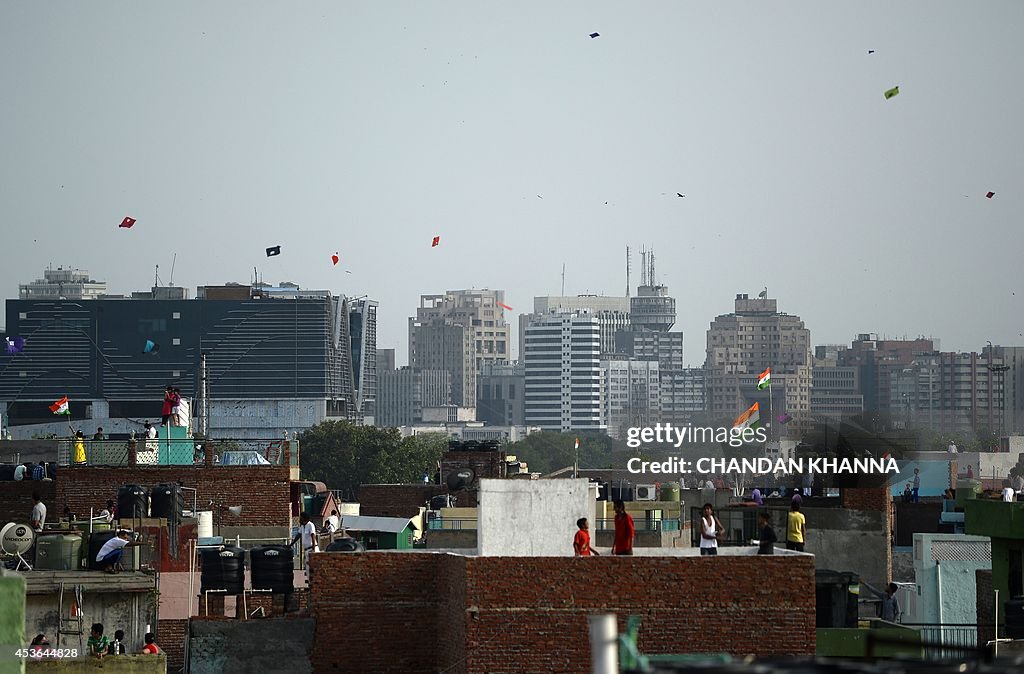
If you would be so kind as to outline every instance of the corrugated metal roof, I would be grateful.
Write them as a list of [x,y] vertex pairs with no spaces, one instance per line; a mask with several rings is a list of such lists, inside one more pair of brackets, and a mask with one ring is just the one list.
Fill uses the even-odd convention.
[[418,528],[408,518],[381,517],[344,515],[342,519],[342,529],[356,531],[371,531],[393,533],[400,533],[410,526],[415,531]]

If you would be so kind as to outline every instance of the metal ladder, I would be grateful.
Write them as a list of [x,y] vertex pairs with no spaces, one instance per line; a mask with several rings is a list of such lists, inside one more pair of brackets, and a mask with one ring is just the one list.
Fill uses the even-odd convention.
[[73,597],[68,616],[65,616],[64,609],[65,583],[61,580],[59,588],[58,615],[59,622],[57,633],[57,648],[61,648],[63,635],[77,635],[80,654],[84,652],[84,621],[82,608],[83,604],[83,585],[75,585],[72,591]]

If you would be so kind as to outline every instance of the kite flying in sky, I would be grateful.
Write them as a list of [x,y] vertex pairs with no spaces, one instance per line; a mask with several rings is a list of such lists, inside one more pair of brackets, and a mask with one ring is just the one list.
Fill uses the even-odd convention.
[[12,355],[19,353],[23,350],[25,343],[24,337],[6,337],[7,353]]
[[120,224],[119,227],[122,228],[130,228],[136,223],[136,219],[126,216]]
[[432,240],[431,248],[432,247],[437,247],[439,244],[440,240],[440,236],[434,236]]
[[899,94],[899,88],[900,87],[896,86],[884,92],[884,99],[888,100],[894,97]]
[[147,339],[144,346],[143,353],[158,353],[160,348],[159,344]]
[[991,191],[989,191],[986,195],[986,197],[990,199],[993,197],[994,197],[995,193]]
[[497,306],[498,306],[510,311],[513,311],[513,308],[501,302],[496,302]]
[[589,34],[589,37],[593,39],[594,38],[596,38],[600,36],[600,34],[596,32]]
[[339,257],[338,253],[337,252],[331,256],[332,261],[335,266],[338,264],[340,258]]
[[271,247],[266,248],[266,256],[269,257],[276,256],[281,254],[281,247],[280,245]]

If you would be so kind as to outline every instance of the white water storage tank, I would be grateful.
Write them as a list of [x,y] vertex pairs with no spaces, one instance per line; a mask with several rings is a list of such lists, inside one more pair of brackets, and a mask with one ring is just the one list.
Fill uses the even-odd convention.
[[209,538],[213,537],[213,511],[198,511],[198,538]]

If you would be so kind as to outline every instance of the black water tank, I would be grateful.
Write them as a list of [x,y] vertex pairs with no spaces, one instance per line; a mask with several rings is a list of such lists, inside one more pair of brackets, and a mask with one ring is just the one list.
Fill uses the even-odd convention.
[[117,530],[104,530],[94,532],[88,536],[88,568],[91,570],[98,570],[101,568],[95,559],[105,543],[116,535]]
[[1004,608],[1005,612],[1005,637],[1013,639],[1024,639],[1024,596],[1018,596],[1005,602]]
[[236,595],[244,592],[244,566],[245,553],[242,548],[231,546],[225,546],[221,548],[201,549],[201,593],[210,590],[225,590],[227,594]]
[[119,488],[117,501],[118,507],[118,516],[120,520],[128,519],[149,517],[149,494],[145,487],[137,485],[127,485]]
[[333,542],[326,547],[326,552],[360,552],[365,551],[364,546],[356,539],[348,537],[344,537]]
[[172,524],[180,521],[184,505],[184,499],[181,487],[176,484],[162,484],[152,488],[150,496],[150,512],[152,518],[167,518]]
[[266,545],[253,547],[250,551],[251,579],[251,586],[253,590],[270,590],[275,593],[291,594],[294,586],[292,547],[285,545]]

